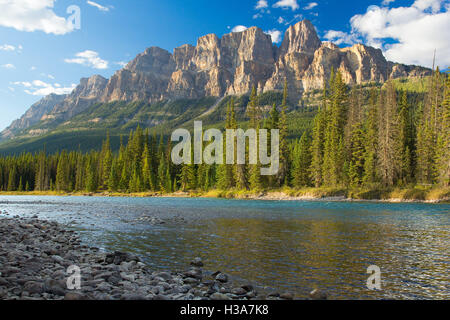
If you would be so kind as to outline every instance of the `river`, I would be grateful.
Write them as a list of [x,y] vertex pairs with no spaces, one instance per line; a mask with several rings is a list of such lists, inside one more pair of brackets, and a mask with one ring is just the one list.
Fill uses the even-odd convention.
[[[331,299],[450,299],[450,204],[347,202],[307,201],[270,201],[176,198],[135,198],[0,196],[0,210],[9,214],[29,217],[37,214],[40,219],[54,220],[78,231],[85,244],[109,251],[116,250],[138,253],[154,270],[183,271],[194,257],[202,257],[209,272],[223,271],[236,280],[250,282],[265,291],[292,292],[299,298],[306,297],[311,290],[317,288],[326,291]],[[372,291],[367,288],[367,267],[377,265],[381,270],[381,291]]]

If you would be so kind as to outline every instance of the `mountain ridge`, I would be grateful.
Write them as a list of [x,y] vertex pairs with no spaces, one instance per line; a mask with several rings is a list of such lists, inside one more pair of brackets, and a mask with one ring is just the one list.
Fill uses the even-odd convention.
[[[30,108],[24,116],[14,122],[0,134],[0,138],[4,140],[10,139],[39,122],[67,121],[97,103],[110,103],[116,101],[132,102],[141,101],[149,104],[165,100],[190,99],[199,99],[205,97],[219,97],[247,94],[254,85],[259,93],[281,90],[287,80],[289,95],[293,101],[299,101],[303,93],[323,87],[324,82],[328,80],[332,68],[341,72],[346,83],[350,85],[371,82],[384,82],[390,78],[409,77],[422,77],[430,74],[432,70],[418,66],[409,66],[387,61],[380,50],[360,44],[345,48],[341,48],[329,42],[321,42],[313,25],[309,20],[304,20],[287,28],[283,41],[279,47],[273,44],[270,36],[257,27],[252,27],[244,31],[225,34],[221,38],[214,34],[210,34],[200,37],[195,46],[187,44],[174,49],[173,53],[157,47],[151,47],[139,54],[122,69],[117,71],[110,79],[97,75],[81,79],[80,83],[69,95],[45,97]],[[34,134],[38,135],[44,133],[38,130]]]

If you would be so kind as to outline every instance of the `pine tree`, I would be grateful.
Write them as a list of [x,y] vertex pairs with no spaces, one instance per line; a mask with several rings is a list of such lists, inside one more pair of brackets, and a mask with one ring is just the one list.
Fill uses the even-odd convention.
[[279,129],[279,156],[280,166],[279,171],[277,177],[277,182],[278,186],[286,185],[288,180],[289,164],[288,153],[289,155],[288,140],[287,142],[288,136],[287,113],[288,93],[287,81],[286,78],[284,84],[283,99],[277,128]]
[[324,153],[323,175],[325,184],[329,186],[336,186],[343,182],[344,176],[343,168],[345,163],[344,132],[346,110],[347,92],[347,88],[342,78],[342,76],[339,72],[330,78],[334,81],[330,83],[331,94],[330,99],[330,113],[325,134]]
[[327,94],[326,83],[323,90],[322,105],[319,110],[317,115],[314,120],[313,129],[313,139],[311,148],[312,156],[312,164],[310,169],[311,173],[311,178],[315,186],[316,187],[320,187],[324,183],[323,174],[324,149],[325,143],[325,136],[327,116]]
[[365,186],[371,186],[375,184],[378,180],[378,161],[377,157],[378,151],[378,114],[377,97],[377,93],[375,89],[372,89],[370,93],[370,98],[368,115],[365,124],[365,128],[366,132],[365,141],[364,166],[364,171],[363,182]]
[[108,178],[108,183],[107,181],[109,191],[118,191],[119,187],[119,182],[120,176],[119,178],[118,164],[117,160],[113,160],[111,167],[110,174]]
[[399,124],[398,122],[399,130],[398,137],[399,141],[397,143],[400,147],[400,159],[401,163],[400,176],[400,181],[407,184],[412,181],[412,160],[413,158],[412,153],[414,141],[413,137],[412,120],[410,108],[408,103],[406,91],[402,92],[401,102],[399,108]]
[[16,181],[17,171],[15,166],[13,166],[13,167],[9,174],[8,179],[7,191],[16,191]]
[[365,133],[362,124],[355,124],[353,130],[350,134],[350,141],[349,150],[350,154],[349,169],[349,175],[350,185],[353,187],[358,187],[362,184],[365,166],[364,165],[365,143]]
[[60,156],[59,159],[57,169],[56,182],[56,186],[55,186],[57,191],[71,191],[72,187],[71,188],[70,175],[69,177],[70,172],[69,161],[68,156],[66,151],[63,151]]
[[102,150],[102,184],[103,188],[108,186],[109,179],[111,175],[112,158],[112,153],[110,143],[110,138],[109,131],[108,131],[106,140],[104,143]]
[[437,138],[435,158],[437,182],[444,186],[450,186],[450,74],[448,73],[446,77],[444,93],[442,99],[440,117],[439,129],[437,132]]
[[295,144],[293,151],[292,185],[297,188],[306,187],[311,185],[311,181],[309,169],[311,165],[312,158],[311,153],[311,142],[309,136],[307,132],[304,132],[299,142]]
[[87,163],[86,174],[87,172],[86,183],[86,190],[89,192],[96,192],[98,187],[97,183],[96,170],[96,165],[94,162],[93,156],[92,158],[91,156]]
[[401,168],[401,147],[399,143],[398,116],[398,107],[395,86],[392,80],[387,81],[386,96],[384,100],[381,98],[379,134],[379,153],[378,157],[380,172],[382,183],[386,186],[393,186],[396,182],[400,174]]

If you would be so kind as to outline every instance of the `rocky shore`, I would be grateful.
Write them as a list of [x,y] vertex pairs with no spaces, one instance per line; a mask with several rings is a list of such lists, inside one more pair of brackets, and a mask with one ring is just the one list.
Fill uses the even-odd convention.
[[[261,294],[250,284],[237,285],[232,283],[227,274],[220,272],[206,275],[202,268],[204,262],[199,258],[194,259],[185,273],[151,271],[137,256],[122,252],[106,253],[94,248],[83,245],[74,231],[67,230],[57,223],[39,220],[35,216],[31,219],[0,217],[0,299],[5,300],[175,300],[238,300],[293,299],[294,295],[290,293],[270,293],[266,295]],[[311,294],[311,299],[322,299],[327,298],[323,293],[316,291]]]

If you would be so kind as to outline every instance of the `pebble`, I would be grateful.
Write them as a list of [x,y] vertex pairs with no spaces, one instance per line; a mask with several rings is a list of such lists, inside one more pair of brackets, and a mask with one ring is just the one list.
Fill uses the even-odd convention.
[[224,283],[228,282],[228,277],[227,275],[223,273],[220,273],[214,278],[218,281]]
[[[134,254],[117,251],[106,253],[82,244],[76,233],[67,230],[57,223],[37,219],[37,216],[31,219],[17,217],[11,218],[0,218],[0,298],[6,300],[175,300],[213,300],[248,299],[257,296],[252,285],[233,286],[226,274],[219,272],[207,277],[201,268],[205,265],[200,257],[192,260],[190,269],[184,273],[154,272]],[[67,288],[68,277],[74,275],[68,273],[68,266],[79,266],[81,288]]]

